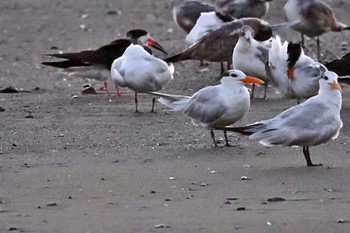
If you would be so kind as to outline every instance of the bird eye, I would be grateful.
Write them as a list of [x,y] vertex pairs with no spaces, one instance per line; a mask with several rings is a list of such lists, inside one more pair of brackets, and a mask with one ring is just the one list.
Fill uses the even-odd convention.
[[327,82],[328,78],[327,76],[326,76],[324,76],[324,80],[326,80]]
[[237,74],[233,73],[232,72],[231,77],[237,77]]

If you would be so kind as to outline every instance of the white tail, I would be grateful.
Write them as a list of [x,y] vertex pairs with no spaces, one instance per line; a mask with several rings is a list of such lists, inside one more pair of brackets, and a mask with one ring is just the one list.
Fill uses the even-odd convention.
[[175,111],[184,111],[191,97],[188,96],[176,95],[165,94],[156,92],[149,92],[149,93],[160,97],[162,97],[158,99],[159,102],[174,110]]

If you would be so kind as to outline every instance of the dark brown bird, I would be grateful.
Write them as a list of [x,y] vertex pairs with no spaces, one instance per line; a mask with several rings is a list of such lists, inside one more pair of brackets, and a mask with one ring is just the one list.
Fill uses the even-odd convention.
[[[107,80],[110,76],[110,72],[111,66],[114,60],[122,55],[126,49],[131,44],[138,44],[155,48],[166,54],[166,53],[162,46],[151,37],[147,31],[139,29],[135,29],[129,31],[126,35],[126,39],[118,39],[95,50],[88,50],[71,53],[65,53],[47,54],[47,56],[65,59],[67,59],[62,61],[44,62],[41,64],[63,69],[71,75],[103,81],[108,94],[107,84]],[[117,89],[117,94],[120,95],[118,88]]]
[[216,3],[217,8],[218,8],[224,13],[232,16],[233,17],[238,18],[253,17],[260,18],[264,17],[267,13],[269,8],[269,2],[273,0],[221,0]]
[[232,18],[236,18],[255,17],[260,18],[266,15],[269,8],[269,2],[273,0],[222,0],[217,2],[216,6],[210,4],[197,1],[189,0],[172,0],[171,4],[173,17],[175,23],[188,34],[196,24],[197,20],[203,12],[210,12],[215,11],[221,15],[223,21],[227,22],[232,20]]
[[340,58],[325,64],[328,70],[332,71],[336,73],[340,76],[345,76],[350,75],[350,52]]
[[218,29],[209,33],[202,38],[199,42],[193,45],[181,53],[175,55],[171,57],[165,59],[165,61],[170,62],[175,62],[187,60],[203,60],[215,62],[226,62],[231,63],[233,50],[238,40],[240,33],[241,26],[248,25],[256,32],[255,39],[262,41],[269,39],[272,35],[272,27],[266,22],[260,19],[256,18],[244,18],[242,19],[236,20],[224,24]]
[[289,21],[294,21],[299,20],[300,22],[291,27],[301,33],[302,38],[302,44],[304,45],[304,35],[311,37],[316,37],[317,45],[317,50],[318,60],[320,57],[320,45],[319,36],[329,31],[339,32],[345,30],[350,30],[350,27],[342,23],[337,20],[332,9],[329,5],[324,2],[320,0],[288,0],[286,4],[284,5],[284,9],[286,16]]
[[350,85],[350,53],[347,53],[347,54],[338,59],[335,60],[325,64],[328,70],[332,71],[336,73],[340,76],[338,79],[339,84],[340,83],[344,83],[348,85]]

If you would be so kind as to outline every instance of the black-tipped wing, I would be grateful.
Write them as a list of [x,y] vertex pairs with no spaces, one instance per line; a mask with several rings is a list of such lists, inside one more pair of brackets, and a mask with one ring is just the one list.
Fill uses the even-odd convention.
[[328,68],[327,69],[336,73],[340,76],[343,76],[350,75],[350,52],[342,57],[326,64],[324,65]]
[[230,131],[242,134],[243,135],[249,136],[255,132],[259,129],[263,127],[263,124],[259,123],[255,123],[257,124],[253,124],[242,127],[234,127],[230,126],[226,127],[215,127],[215,129],[220,130]]
[[68,60],[63,60],[65,61],[49,62],[43,62],[40,64],[53,67],[58,68],[62,68],[64,69],[72,67],[87,66],[89,66],[89,64],[85,64],[80,61]]
[[88,50],[75,53],[50,54],[46,55],[48,56],[59,58],[66,59],[66,61],[51,62],[44,62],[41,64],[61,68],[65,68],[81,66],[97,65],[105,67],[106,69],[110,69],[112,64],[114,60],[122,55],[126,49],[131,43],[129,40],[124,39],[120,39],[111,42],[110,44],[103,46],[96,50]]

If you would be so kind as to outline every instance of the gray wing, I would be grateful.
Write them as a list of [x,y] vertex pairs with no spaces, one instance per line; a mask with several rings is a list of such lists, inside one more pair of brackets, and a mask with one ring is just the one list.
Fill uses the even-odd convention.
[[224,114],[225,110],[225,106],[222,105],[218,99],[219,94],[217,88],[213,86],[207,87],[198,92],[192,97],[187,106],[184,112],[191,118],[206,124],[209,124],[219,118]]
[[155,78],[152,78],[154,86],[153,92],[154,91],[158,91],[162,89],[169,81],[173,79],[173,77],[172,72],[167,64],[161,60],[157,58],[152,57],[147,61],[150,63],[150,67],[152,67],[151,71],[155,73],[153,74],[157,74]]
[[260,122],[259,126],[251,136],[252,139],[260,139],[263,144],[272,145],[280,145],[291,146],[296,145],[300,146],[309,145],[317,145],[326,142],[336,134],[341,126],[341,122],[337,115],[333,113],[331,109],[330,109],[322,103],[318,102],[313,102],[311,103],[298,105],[287,110],[278,115],[273,119]]
[[126,72],[122,65],[125,60],[125,58],[124,57],[120,57],[116,59],[115,59],[113,63],[112,62],[111,71],[111,76],[115,83],[116,84],[119,86],[124,87],[126,86],[126,83],[124,78],[125,76],[125,72]]
[[167,64],[162,60],[152,56],[150,56],[142,59],[143,60],[138,60],[133,63],[133,68],[129,67],[127,72],[127,79],[128,87],[133,90],[137,90],[139,92],[159,91],[171,80],[173,79],[172,73]]

